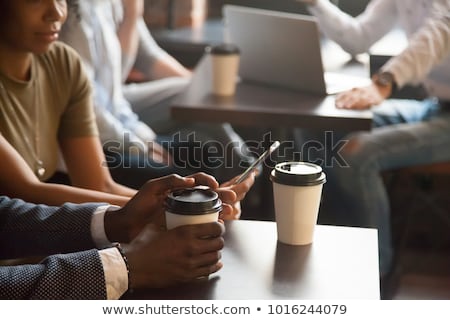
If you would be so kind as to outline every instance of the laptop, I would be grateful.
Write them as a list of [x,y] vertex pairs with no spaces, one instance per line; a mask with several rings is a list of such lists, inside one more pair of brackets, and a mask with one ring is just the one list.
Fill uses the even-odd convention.
[[241,51],[241,57],[239,71],[240,78],[244,81],[256,82],[279,87],[287,88],[319,95],[332,94],[350,89],[362,85],[361,81],[368,80],[362,77],[348,76],[334,73],[324,74],[321,52],[319,28],[316,19],[311,16],[232,5],[225,5],[222,10],[225,21],[225,39],[237,45]]

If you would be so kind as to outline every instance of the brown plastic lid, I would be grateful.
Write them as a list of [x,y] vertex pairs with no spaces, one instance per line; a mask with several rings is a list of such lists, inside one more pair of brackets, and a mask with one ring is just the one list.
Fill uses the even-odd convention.
[[166,201],[167,210],[173,213],[185,215],[199,215],[220,212],[222,208],[222,203],[215,191],[202,186],[198,187],[190,188],[175,191],[170,193]]
[[239,48],[235,45],[230,43],[223,43],[225,44],[221,44],[210,47],[207,48],[207,52],[211,53],[209,54],[220,55],[226,55],[239,54],[240,52]]

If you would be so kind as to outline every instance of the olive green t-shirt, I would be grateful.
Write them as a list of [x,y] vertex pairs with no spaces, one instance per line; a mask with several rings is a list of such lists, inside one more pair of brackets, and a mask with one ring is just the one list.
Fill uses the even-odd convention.
[[39,179],[46,180],[56,172],[58,157],[59,143],[61,139],[77,137],[98,136],[92,102],[91,85],[83,69],[81,61],[73,49],[57,41],[50,48],[48,52],[40,55],[34,55],[32,61],[30,81],[13,80],[0,73],[0,132],[5,138],[21,155],[36,174],[38,162],[42,161],[46,173]]

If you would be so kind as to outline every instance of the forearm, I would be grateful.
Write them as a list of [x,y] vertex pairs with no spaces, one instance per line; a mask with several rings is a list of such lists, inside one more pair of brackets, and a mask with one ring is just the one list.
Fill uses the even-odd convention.
[[137,190],[136,190],[114,182],[111,186],[111,190],[110,188],[112,194],[119,195],[123,197],[126,197],[129,201],[129,198],[133,197],[137,192]]
[[[19,199],[10,199],[6,197],[0,197],[1,226],[0,237],[0,259],[7,259],[18,258],[28,256],[39,256],[57,253],[61,253],[72,252],[94,248],[95,244],[92,239],[90,228],[93,215],[92,214],[101,205],[94,203],[90,204],[76,205],[71,203],[67,203],[59,207],[29,204]],[[51,234],[51,237],[45,237],[44,234]]]
[[18,183],[12,188],[3,189],[5,194],[13,198],[19,198],[32,203],[44,203],[48,205],[61,205],[67,202],[77,203],[94,202],[105,202],[116,205],[122,206],[129,201],[130,196],[126,196],[75,187],[59,184],[36,182],[31,182],[29,183]]
[[192,72],[188,70],[172,57],[171,56],[167,56],[155,62],[153,65],[151,72],[153,76],[153,79],[160,79],[170,77],[190,77],[192,74]]
[[[135,18],[129,18],[125,17],[118,29],[117,34],[121,46],[122,58],[122,70],[126,73],[130,70],[131,64],[135,59],[137,52],[139,43],[139,39],[137,25]],[[123,77],[128,76],[124,74]]]
[[397,85],[401,87],[407,84],[416,84],[424,80],[433,67],[437,65],[450,54],[450,16],[448,13],[450,10],[450,5],[444,6],[443,8],[436,6],[434,13],[431,18],[427,20],[426,24],[410,39],[408,47],[399,55],[391,59],[382,69],[391,72],[395,77]]
[[[370,46],[378,40],[392,28],[396,22],[396,11],[395,4],[391,1],[374,1],[370,2],[365,11],[359,16],[355,18],[344,12],[327,0],[317,0],[316,5],[310,6],[309,11],[318,19],[321,30],[325,33],[327,37],[338,43],[344,50],[353,55],[365,52],[370,48]],[[384,23],[379,23],[381,19]]]
[[160,47],[158,45],[152,36],[148,28],[143,19],[139,19],[138,24],[139,40],[138,53],[136,58],[135,67],[146,76],[147,80],[154,80],[169,77],[187,77],[192,73]]
[[4,267],[0,267],[0,299],[107,299],[103,267],[97,249],[69,254],[50,256],[39,264],[31,265]]
[[[40,263],[27,261],[21,262],[28,264],[17,267],[0,267],[0,298],[9,299],[94,299],[105,298],[103,292],[106,286],[106,299],[118,299],[128,289],[128,279],[126,265],[119,251],[115,248],[109,248],[99,251],[91,249],[97,247],[109,247],[111,243],[104,233],[105,210],[113,209],[112,206],[95,203],[79,205],[68,203],[58,207],[31,204],[18,199],[11,199],[0,196],[0,210],[2,217],[0,236],[0,259],[5,259],[41,256],[49,256]],[[77,278],[77,285],[84,285],[83,289],[78,288],[70,283]],[[118,229],[123,229],[125,220],[121,220]],[[49,276],[53,277],[50,284],[46,283]],[[26,286],[25,290],[20,290],[22,285]],[[58,254],[75,252],[69,255]],[[64,292],[58,292],[62,287]],[[118,241],[117,237],[111,240]],[[54,289],[54,285],[59,287]],[[100,266],[98,256],[101,262]]]

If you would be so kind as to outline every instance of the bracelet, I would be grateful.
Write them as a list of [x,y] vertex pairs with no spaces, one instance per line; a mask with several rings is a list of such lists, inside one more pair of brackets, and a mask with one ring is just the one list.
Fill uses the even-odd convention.
[[128,284],[128,292],[132,293],[133,291],[131,284],[131,277],[129,265],[128,260],[122,247],[120,243],[115,243],[114,247],[115,246],[121,255],[125,264],[127,270]]

